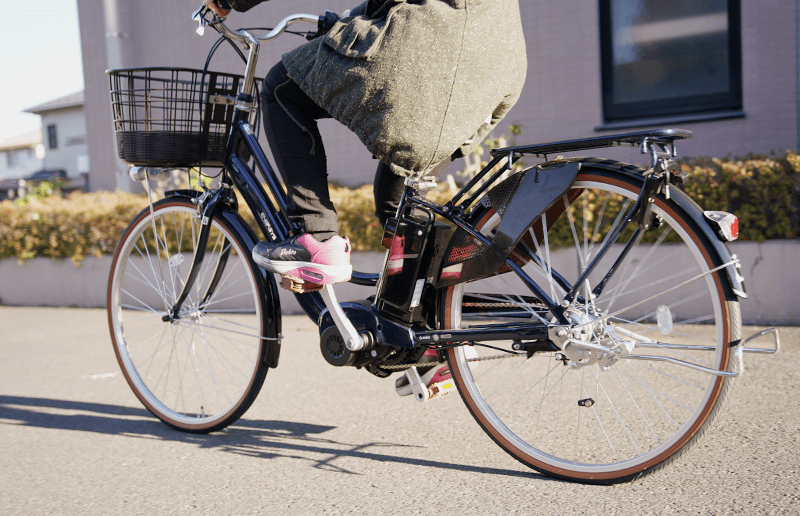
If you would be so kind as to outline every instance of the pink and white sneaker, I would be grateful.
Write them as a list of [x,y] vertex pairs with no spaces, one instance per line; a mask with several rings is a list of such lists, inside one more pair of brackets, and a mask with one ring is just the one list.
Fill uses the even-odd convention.
[[352,274],[352,266],[350,262],[351,245],[349,239],[336,235],[323,242],[319,242],[309,234],[303,234],[287,241],[276,243],[272,243],[261,241],[252,249],[252,256],[256,264],[268,271],[299,280],[320,285],[331,284],[348,281]]
[[[418,369],[422,383],[427,387],[429,392],[429,396],[428,400],[447,394],[456,390],[456,386],[447,365],[435,366],[425,369],[422,365]],[[412,388],[405,374],[396,380],[395,385],[397,395],[404,396],[412,394]],[[437,354],[435,350],[429,349],[423,354],[422,363],[427,359],[435,362]],[[473,346],[464,346],[464,351],[466,355],[467,359],[477,358],[477,353]]]

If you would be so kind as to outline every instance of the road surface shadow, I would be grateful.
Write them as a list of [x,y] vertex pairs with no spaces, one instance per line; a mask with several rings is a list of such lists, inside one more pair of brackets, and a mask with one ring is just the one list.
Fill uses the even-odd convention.
[[236,454],[266,459],[291,458],[309,462],[314,468],[349,474],[361,474],[334,464],[338,458],[354,458],[383,462],[393,462],[431,468],[557,481],[529,471],[518,471],[449,463],[400,455],[391,449],[419,449],[423,446],[377,442],[354,444],[325,438],[323,434],[337,427],[309,423],[282,421],[240,420],[223,431],[207,434],[192,434],[178,431],[155,419],[146,409],[96,403],[15,396],[0,395],[0,424],[26,426],[48,429],[77,431],[188,443],[202,448],[217,449]]

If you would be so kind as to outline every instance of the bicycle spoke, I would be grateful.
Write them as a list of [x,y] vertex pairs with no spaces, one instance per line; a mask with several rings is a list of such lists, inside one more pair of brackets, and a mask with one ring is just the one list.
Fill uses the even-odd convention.
[[[502,361],[488,367],[459,355],[454,375],[477,420],[513,457],[543,472],[583,480],[623,477],[677,457],[675,443],[689,443],[700,436],[686,433],[702,427],[720,396],[714,385],[727,380],[681,365],[677,360],[724,371],[720,358],[726,359],[727,302],[716,278],[711,276],[732,263],[710,265],[706,236],[693,234],[680,209],[663,208],[671,203],[661,197],[651,206],[660,223],[643,233],[631,217],[640,192],[626,176],[610,174],[600,168],[595,172],[579,172],[573,188],[560,196],[551,210],[527,228],[524,241],[517,246],[523,259],[515,259],[528,278],[504,273],[453,287],[445,328],[466,328],[467,316],[472,328],[512,326],[524,319],[548,327],[553,344],[561,349],[554,352],[533,352],[522,364]],[[576,294],[572,304],[552,313],[534,301],[528,277],[556,298],[563,284]],[[512,338],[490,344],[507,349],[543,349],[543,344]],[[483,234],[491,234],[497,223],[477,208],[475,217]],[[645,348],[653,351],[653,361],[634,364],[624,357]]]
[[508,415],[513,407],[520,401],[538,385],[541,381],[546,379],[549,374],[557,365],[556,363],[553,368],[548,371],[547,375],[535,383],[526,391],[503,412],[504,416]]
[[610,368],[615,374],[626,393],[645,423],[650,430],[653,436],[658,442],[660,445],[661,441],[648,421],[646,417],[635,400],[627,387],[621,378],[615,367]]
[[[680,401],[656,389],[652,389],[652,393],[653,392],[661,396],[665,399],[686,410],[692,411],[693,409],[687,406]],[[657,370],[645,365],[642,366],[642,367],[658,374],[663,375],[692,387],[702,390],[702,387],[695,385],[689,383]],[[620,372],[622,374],[628,377],[632,380],[637,381],[631,377]],[[642,382],[641,385],[647,387],[646,383]],[[626,362],[630,364],[627,360]]]
[[626,361],[627,364],[632,370],[638,379],[640,384],[645,387],[655,403],[656,403],[672,424],[677,431],[678,426],[665,408],[656,397],[653,390],[650,386],[645,383],[630,361]]
[[[143,309],[152,312],[156,314],[161,314],[158,312],[153,308],[149,306],[144,302],[139,299],[135,296],[126,290],[125,289],[121,289],[122,292],[126,294],[134,300],[140,303],[142,305],[138,308]],[[130,309],[135,309],[131,305]]]
[[220,317],[216,317],[209,314],[220,313],[216,311],[212,311],[210,312],[205,312],[205,316],[214,320],[226,323],[230,325],[251,330],[254,332],[258,331],[259,328],[256,326],[243,324],[229,319]]
[[[600,419],[596,409],[593,405],[591,408],[595,418],[595,422],[599,425],[609,445],[616,460],[620,460],[613,445],[608,435],[605,430],[605,428]],[[578,379],[583,395],[588,398],[588,394],[586,391],[583,381],[579,378]],[[577,431],[576,433],[576,449],[577,447]],[[578,429],[580,426],[578,424]]]
[[584,255],[581,252],[581,247],[578,235],[576,230],[573,212],[567,196],[563,194],[562,199],[565,206],[565,210],[572,234],[580,265],[581,270],[585,270],[587,266]]
[[[225,229],[224,221],[212,220],[205,258],[177,318],[164,321],[161,303],[173,299],[185,288],[190,263],[184,263],[184,248],[192,247],[192,258],[199,245],[199,227],[194,222],[195,206],[186,201],[166,199],[155,203],[152,218],[148,209],[141,217],[139,224],[120,243],[122,258],[111,268],[117,295],[111,297],[115,307],[109,307],[117,338],[115,344],[121,356],[128,356],[121,363],[130,377],[134,391],[159,418],[182,428],[222,428],[237,418],[253,399],[249,391],[260,387],[266,365],[261,359],[265,339],[257,279],[247,262],[250,248]],[[219,260],[226,255],[230,257],[221,269]],[[161,268],[164,255],[168,265]],[[208,294],[212,280],[215,288]],[[197,304],[206,295],[203,306]],[[160,270],[170,278],[161,277]]]

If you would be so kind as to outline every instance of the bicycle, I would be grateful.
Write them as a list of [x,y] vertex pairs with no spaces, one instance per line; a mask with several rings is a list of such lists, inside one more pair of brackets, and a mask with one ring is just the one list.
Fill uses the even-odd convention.
[[[296,295],[302,309],[320,328],[321,353],[333,366],[362,368],[380,378],[402,371],[419,402],[438,396],[422,383],[417,367],[447,364],[458,392],[481,428],[512,457],[546,475],[579,482],[616,483],[639,478],[665,467],[693,446],[717,417],[748,352],[776,353],[781,343],[774,327],[743,339],[738,299],[746,295],[739,262],[726,245],[737,236],[737,218],[725,212],[705,212],[678,187],[684,178],[674,161],[677,142],[692,136],[688,130],[664,129],[534,145],[492,149],[490,162],[444,205],[425,198],[431,182],[408,180],[396,217],[385,224],[384,245],[401,242],[405,264],[388,271],[388,251],[382,274],[353,272],[352,283],[375,287],[377,293],[367,300],[339,303],[333,287]],[[178,430],[205,434],[225,428],[244,414],[259,392],[269,368],[278,367],[281,341],[281,317],[276,279],[255,265],[250,254],[260,232],[270,241],[281,241],[298,230],[286,215],[287,197],[257,141],[253,125],[255,70],[260,42],[274,39],[297,21],[318,24],[317,35],[337,20],[335,16],[291,15],[262,37],[245,30],[233,31],[202,7],[192,17],[249,50],[244,76],[183,69],[150,68],[109,71],[120,158],[132,165],[131,178],[145,181],[200,164],[221,166],[219,188],[170,191],[135,217],[122,236],[112,261],[108,294],[109,325],[117,359],[133,392],[153,415]],[[648,170],[611,160],[560,157],[565,153],[613,146],[637,147],[651,159]],[[255,230],[243,221],[235,192],[239,193],[257,221]],[[773,347],[747,348],[749,341],[772,336]],[[543,160],[521,171],[514,171],[521,158]],[[420,362],[429,347],[437,350],[436,362]]]

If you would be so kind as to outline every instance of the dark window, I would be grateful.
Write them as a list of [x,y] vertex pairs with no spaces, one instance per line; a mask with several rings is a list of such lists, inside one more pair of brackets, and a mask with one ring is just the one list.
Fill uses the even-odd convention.
[[607,122],[638,118],[672,116],[738,110],[742,109],[741,45],[739,0],[600,0],[601,40],[604,115]]
[[47,126],[48,143],[49,149],[57,149],[58,145],[57,140],[57,134],[56,125],[52,124]]

